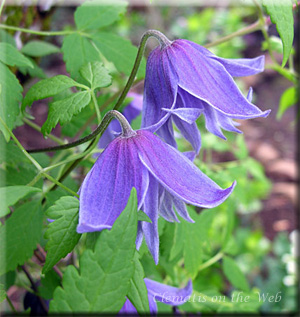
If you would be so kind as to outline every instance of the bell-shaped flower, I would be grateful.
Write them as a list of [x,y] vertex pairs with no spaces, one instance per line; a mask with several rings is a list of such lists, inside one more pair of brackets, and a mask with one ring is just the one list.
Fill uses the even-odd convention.
[[[192,294],[192,283],[190,280],[185,288],[178,288],[166,285],[152,280],[145,277],[144,281],[148,292],[148,296],[149,304],[150,314],[156,314],[158,309],[157,308],[157,301],[170,305],[174,306],[178,306],[183,304],[188,301]],[[118,314],[137,314],[137,310],[128,298]]]
[[[132,99],[124,109],[122,113],[129,123],[130,123],[141,113],[143,104],[143,96],[140,94],[132,92],[129,92],[127,96]],[[103,149],[117,136],[121,133],[121,127],[119,122],[115,119],[113,119],[110,123],[109,125],[102,135],[98,143],[98,147],[99,149]]]
[[[139,223],[139,232],[143,234],[149,249],[156,263],[158,263],[159,238],[158,233],[158,220],[159,214],[168,220],[166,214],[169,213],[169,217],[174,218],[172,206],[174,206],[179,214],[188,221],[192,221],[187,212],[184,203],[206,208],[212,208],[222,203],[231,193],[235,184],[226,189],[221,188],[195,166],[188,158],[173,147],[168,145],[150,131],[144,130],[133,131],[124,117],[119,112],[118,116],[123,130],[121,135],[113,140],[100,155],[92,168],[83,181],[80,191],[79,224],[76,229],[78,233],[98,231],[111,228],[115,221],[126,206],[132,187],[136,187],[138,203],[138,208],[146,213],[153,223],[143,222]],[[162,201],[162,194],[169,199]],[[140,234],[136,243],[140,244]]]
[[203,113],[206,121],[206,128],[211,132],[223,138],[221,128],[230,131],[239,132],[232,119],[247,119],[259,117],[266,117],[270,111],[262,111],[251,102],[251,98],[245,98],[234,81],[233,77],[254,75],[264,70],[264,56],[251,59],[226,59],[218,57],[205,48],[187,40],[178,39],[172,42],[165,39],[163,44],[152,51],[149,56],[147,62],[142,120],[142,127],[151,126],[160,120],[168,112],[172,113],[167,122],[156,132],[169,144],[176,147],[172,125],[173,121],[183,135],[192,145],[198,154],[201,144],[200,133],[194,120]]

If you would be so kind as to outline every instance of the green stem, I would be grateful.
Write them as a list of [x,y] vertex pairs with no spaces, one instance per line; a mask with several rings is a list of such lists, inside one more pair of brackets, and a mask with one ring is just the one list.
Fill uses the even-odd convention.
[[212,265],[221,259],[223,256],[224,255],[223,252],[220,252],[218,253],[213,257],[207,261],[205,262],[201,265],[200,264],[199,271],[203,270],[208,267]]
[[102,135],[104,131],[114,116],[117,116],[113,113],[118,113],[118,112],[114,110],[110,110],[112,111],[107,112],[103,119],[96,129],[89,135],[74,142],[59,146],[50,147],[39,149],[29,150],[28,153],[47,152],[61,150],[62,150],[74,147],[81,144],[93,139],[98,135]]
[[260,21],[258,21],[254,23],[239,30],[221,38],[208,44],[204,45],[204,47],[208,48],[219,45],[220,44],[228,41],[236,37],[245,35],[256,31],[260,29],[261,28],[260,23]]
[[157,39],[158,34],[157,33],[153,33],[153,30],[148,30],[150,31],[145,32],[141,39],[136,58],[133,68],[126,84],[114,108],[114,110],[118,110],[121,106],[134,81],[135,78],[141,62],[144,52],[146,44],[148,40],[151,36],[155,36]]
[[34,186],[35,182],[36,184],[42,176],[43,175],[39,173],[25,186],[31,186],[29,187]]
[[45,177],[47,178],[56,185],[62,188],[68,192],[72,195],[76,197],[79,197],[79,195],[75,192],[70,189],[54,178],[48,174],[43,172],[41,174]]
[[101,122],[101,115],[98,105],[98,101],[97,103],[96,97],[94,91],[91,91],[91,94],[95,109],[97,117],[98,123],[99,125]]
[[17,312],[16,308],[15,308],[7,294],[6,295],[6,299],[9,305],[14,313],[18,313]]
[[33,34],[45,36],[59,36],[72,34],[78,32],[76,31],[39,31],[23,28],[12,26],[7,25],[3,24],[0,24],[0,29],[4,29],[16,31],[20,31],[20,32]]
[[0,10],[0,16],[1,16],[4,5],[5,4],[5,0],[3,0],[1,1]]
[[[18,140],[10,130],[7,126],[6,124],[0,116],[0,122],[5,128],[12,138],[16,144],[22,152],[34,165],[38,170],[40,174],[47,178],[58,186],[59,186],[68,192],[77,197],[79,197],[78,194],[71,190],[67,187],[51,176],[44,172],[43,168],[42,168],[36,160],[31,157],[31,156],[24,148]],[[35,179],[32,182],[36,180],[38,175],[37,175]]]
[[44,169],[45,172],[47,172],[53,169],[62,165],[64,165],[68,163],[72,162],[85,156],[86,158],[89,155],[92,150],[91,148],[88,154],[84,152],[78,154],[68,158],[68,159],[61,161],[55,164],[53,164],[45,168]]
[[275,58],[271,49],[271,45],[270,40],[268,33],[266,29],[266,25],[265,21],[266,21],[261,7],[257,0],[253,0],[254,3],[258,10],[259,20],[260,29],[263,34],[263,35],[268,46],[268,51],[271,58],[274,64],[278,64]]
[[12,132],[8,127],[2,118],[0,116],[0,122],[4,127],[7,131],[16,144],[22,152],[33,164],[40,172],[42,169],[42,168],[38,162],[33,158],[32,157],[24,148]]
[[[23,123],[25,123],[37,131],[41,133],[41,127],[35,123],[24,117],[24,118],[21,119],[25,122]],[[47,134],[46,136],[50,139],[57,143],[61,145],[63,145],[66,143],[57,137],[51,134]]]

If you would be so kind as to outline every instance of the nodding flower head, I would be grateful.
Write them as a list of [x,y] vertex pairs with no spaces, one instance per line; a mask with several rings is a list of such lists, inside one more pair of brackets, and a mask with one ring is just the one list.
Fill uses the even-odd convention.
[[206,129],[224,139],[221,128],[230,131],[239,132],[232,119],[248,119],[258,117],[266,117],[270,111],[262,111],[250,102],[251,98],[245,98],[234,81],[232,77],[247,76],[263,71],[264,65],[264,56],[251,59],[226,59],[218,57],[203,47],[187,40],[178,39],[161,49],[159,46],[151,52],[147,60],[142,121],[142,127],[151,126],[157,122],[169,111],[170,117],[166,122],[157,132],[166,142],[176,147],[172,125],[172,120],[183,135],[192,145],[197,153],[200,149],[201,143],[200,133],[194,121],[199,115],[203,114],[206,120]]
[[150,131],[142,130],[133,131],[128,124],[121,123],[123,127],[123,133],[112,141],[101,154],[84,180],[80,190],[79,224],[77,228],[78,233],[97,231],[104,229],[110,229],[117,218],[126,206],[132,187],[137,188],[138,208],[144,211],[152,221],[152,223],[142,221],[139,225],[139,233],[136,241],[139,246],[143,235],[156,263],[158,263],[159,238],[158,233],[158,219],[159,215],[170,221],[177,221],[176,216],[172,208],[176,208],[178,214],[188,221],[194,222],[189,216],[184,203],[207,208],[212,208],[222,203],[231,193],[235,184],[225,190],[221,188],[203,173],[184,155],[174,148],[165,143]]

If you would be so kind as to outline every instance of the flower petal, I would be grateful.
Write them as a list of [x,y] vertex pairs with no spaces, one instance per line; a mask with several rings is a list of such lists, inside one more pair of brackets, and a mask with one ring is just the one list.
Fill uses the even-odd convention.
[[174,196],[173,197],[173,203],[175,207],[177,212],[182,218],[188,222],[194,223],[195,222],[189,215],[187,210],[186,205],[183,201]]
[[139,250],[143,240],[143,236],[142,223],[141,221],[138,221],[137,233],[136,242],[136,249]]
[[197,44],[187,40],[176,40],[182,43],[187,42],[201,53],[208,57],[216,60],[223,65],[230,74],[232,76],[236,77],[253,75],[262,72],[264,69],[265,58],[263,55],[258,57],[252,58],[230,59],[222,58],[215,55],[207,49]]
[[165,219],[170,222],[180,222],[175,213],[173,206],[172,196],[164,189],[163,194],[161,198],[161,202],[159,210],[159,214]]
[[208,106],[205,110],[204,112],[205,118],[205,125],[207,130],[213,134],[225,140],[226,140],[226,137],[224,136],[220,127],[220,124],[218,120],[217,112],[218,111],[213,108]]
[[236,128],[236,125],[239,125],[239,123],[233,121],[232,119],[225,115],[221,113],[216,110],[217,119],[221,128],[227,131],[239,133],[241,133],[243,132]]
[[79,224],[77,228],[78,233],[98,231],[111,228],[114,222],[126,206],[132,187],[136,187],[139,206],[143,203],[148,184],[148,172],[143,166],[138,158],[136,148],[133,142],[134,137],[126,139],[118,137],[105,149],[85,178],[80,190]]
[[169,118],[164,125],[161,126],[156,132],[165,142],[174,147],[177,148],[177,144],[175,140],[173,127],[172,124],[172,120],[173,119]]
[[176,74],[171,67],[165,50],[161,51],[162,50],[158,47],[149,54],[147,63],[144,93],[144,99],[141,128],[144,128],[152,125],[158,122],[164,115],[161,109],[161,104],[168,108],[172,108],[173,104],[175,103],[177,91],[177,85],[178,79]]
[[215,60],[199,53],[197,50],[186,41],[183,46],[183,40],[179,44],[174,41],[168,48],[170,58],[176,67],[176,71],[179,79],[179,86],[191,94],[207,103],[214,108],[233,118],[244,119],[258,117],[266,117],[270,111],[263,112],[244,97],[235,83],[233,79],[222,64]]
[[229,59],[221,58],[216,56],[212,56],[210,57],[214,59],[221,63],[226,69],[231,76],[237,77],[248,76],[256,74],[261,72],[264,71],[264,67],[265,57],[261,56],[254,58]]
[[191,144],[195,151],[195,155],[199,153],[201,146],[201,136],[200,132],[196,123],[189,124],[183,121],[176,117],[172,117],[175,124],[182,134],[185,139]]
[[159,205],[158,196],[158,188],[159,184],[158,183],[153,176],[149,175],[149,184],[146,197],[142,209],[147,215],[151,219],[152,223],[142,221],[142,228],[147,245],[150,252],[151,253],[156,264],[158,264],[159,252],[159,246],[158,223],[158,209]]
[[175,306],[184,304],[189,298],[192,294],[192,283],[190,279],[188,283],[185,288],[178,288],[170,286],[145,278],[144,280],[147,288],[149,296],[151,294],[154,300],[155,301],[159,301],[166,304]]
[[195,108],[180,108],[172,109],[162,108],[162,110],[170,113],[178,117],[187,123],[191,124],[195,122],[202,113],[202,110]]
[[118,315],[123,314],[137,314],[137,311],[133,304],[132,304],[128,298],[126,298],[126,300],[123,306],[119,312]]
[[174,148],[164,143],[156,136],[146,131],[141,130],[136,132],[144,138],[141,142],[136,143],[139,148],[139,158],[151,174],[173,195],[186,202],[200,207],[211,208],[221,204],[231,193],[235,185],[235,181],[230,188],[224,189],[221,188],[202,172],[186,157]]

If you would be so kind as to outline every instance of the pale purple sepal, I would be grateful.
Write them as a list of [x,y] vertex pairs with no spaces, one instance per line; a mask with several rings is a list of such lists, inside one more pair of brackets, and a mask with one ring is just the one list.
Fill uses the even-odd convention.
[[[259,117],[266,117],[270,111],[262,111],[251,102],[251,90],[249,94],[249,98],[245,98],[233,80],[232,76],[249,76],[263,71],[264,65],[264,56],[251,59],[226,59],[218,57],[205,48],[186,40],[176,40],[162,50],[158,47],[150,53],[147,63],[145,83],[144,102],[142,118],[142,128],[156,124],[163,116],[167,108],[172,115],[166,124],[170,125],[170,121],[174,121],[178,128],[186,139],[191,143],[197,153],[199,152],[200,136],[195,137],[195,126],[188,126],[186,122],[192,123],[191,113],[176,110],[180,108],[189,108],[196,109],[205,116],[207,129],[220,137],[225,138],[221,129],[240,133],[232,119],[247,119]],[[174,136],[171,132],[169,127],[165,128],[164,124],[156,133],[172,146],[176,146]],[[185,122],[180,124],[180,120]]]
[[86,177],[80,189],[79,223],[77,229],[78,233],[98,231],[111,228],[114,222],[126,206],[132,187],[136,187],[138,203],[138,208],[145,212],[153,223],[143,222],[139,224],[137,242],[138,248],[141,242],[142,232],[156,265],[158,262],[159,239],[157,226],[159,214],[171,221],[178,221],[174,208],[181,217],[187,221],[194,222],[189,216],[184,203],[192,204],[200,207],[211,208],[221,204],[231,193],[235,184],[225,190],[221,188],[195,166],[189,158],[164,142],[157,136],[147,130],[138,130],[135,135],[126,138],[121,136],[113,140],[101,154]]

